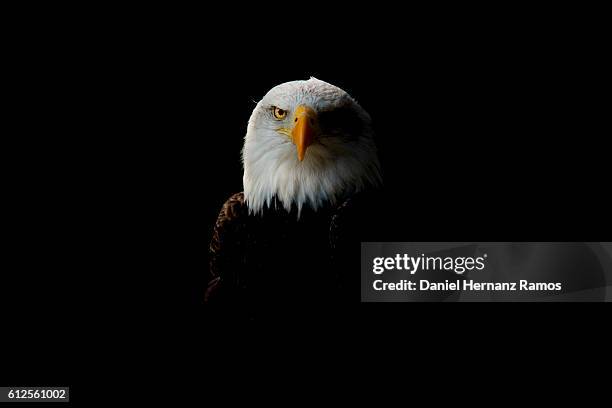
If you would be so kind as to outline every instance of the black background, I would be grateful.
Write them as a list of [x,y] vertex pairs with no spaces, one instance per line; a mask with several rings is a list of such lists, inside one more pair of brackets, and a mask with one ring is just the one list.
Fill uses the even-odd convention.
[[[30,13],[10,36],[12,84],[17,89],[9,109],[15,122],[3,150],[5,174],[6,231],[1,304],[5,319],[3,372],[12,384],[71,384],[76,398],[94,395],[96,380],[184,377],[184,368],[206,371],[211,361],[258,356],[263,351],[301,350],[303,357],[319,345],[342,361],[356,358],[354,343],[369,349],[368,341],[391,330],[400,339],[411,338],[413,350],[425,347],[429,339],[443,350],[442,340],[472,332],[471,338],[505,339],[516,345],[531,340],[535,350],[550,349],[554,339],[603,327],[600,313],[593,306],[543,305],[487,305],[488,314],[479,305],[347,305],[343,310],[323,311],[315,305],[308,321],[283,309],[275,319],[232,329],[229,351],[221,346],[227,335],[210,326],[202,297],[206,279],[207,247],[215,217],[226,198],[242,189],[240,154],[247,121],[256,102],[276,83],[313,76],[339,86],[355,97],[373,118],[387,192],[390,241],[609,241],[609,159],[603,85],[604,55],[596,42],[597,26],[576,37],[575,32],[512,24],[496,29],[496,21],[477,27],[466,23],[447,26],[433,17],[419,24],[419,15],[378,20],[375,15],[354,19],[309,19],[308,28],[269,30],[254,17],[237,32],[238,20],[213,29],[214,14],[185,21],[180,14],[148,19],[145,13],[93,22],[89,16],[63,24],[56,20],[29,31],[37,23]],[[328,311],[332,324],[317,325],[317,317]],[[550,341],[534,340],[548,331]],[[396,349],[407,344],[396,339]]]

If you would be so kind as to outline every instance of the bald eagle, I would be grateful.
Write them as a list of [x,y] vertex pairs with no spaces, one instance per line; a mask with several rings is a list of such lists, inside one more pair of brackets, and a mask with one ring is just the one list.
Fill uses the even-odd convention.
[[[314,302],[339,300],[347,296],[359,299],[359,270],[344,264],[342,253],[359,247],[360,233],[366,228],[368,211],[372,209],[373,192],[381,186],[381,174],[370,116],[348,93],[335,86],[317,79],[283,83],[271,89],[256,106],[249,121],[242,154],[244,170],[243,181],[244,191],[231,196],[223,206],[216,222],[210,246],[210,278],[205,297],[207,302],[230,301],[251,309],[259,304],[298,301]],[[353,261],[360,258],[353,253]]]

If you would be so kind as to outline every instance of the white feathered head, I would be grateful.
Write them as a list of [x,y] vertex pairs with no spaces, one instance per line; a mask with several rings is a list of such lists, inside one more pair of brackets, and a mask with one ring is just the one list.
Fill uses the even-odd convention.
[[245,199],[250,212],[256,214],[261,212],[265,206],[271,206],[275,198],[289,212],[294,205],[299,214],[304,205],[316,210],[326,204],[334,205],[350,194],[378,186],[381,182],[380,168],[373,137],[370,117],[353,98],[340,88],[319,80],[312,78],[305,81],[294,81],[281,84],[271,89],[256,106],[250,118],[243,150],[244,174],[243,178]]

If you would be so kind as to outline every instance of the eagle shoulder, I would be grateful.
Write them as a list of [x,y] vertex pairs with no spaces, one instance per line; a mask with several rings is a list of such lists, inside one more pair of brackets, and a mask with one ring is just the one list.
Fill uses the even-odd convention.
[[243,191],[231,196],[223,205],[218,216],[215,224],[211,241],[209,247],[210,263],[209,267],[210,275],[210,279],[205,297],[205,301],[210,301],[217,297],[224,287],[229,288],[233,279],[232,274],[235,274],[242,259],[241,255],[244,242],[244,233],[248,216],[248,212]]
[[356,193],[344,200],[335,210],[331,218],[329,236],[330,247],[336,251],[345,247],[370,239],[377,230],[377,226],[385,217],[378,205],[377,191]]

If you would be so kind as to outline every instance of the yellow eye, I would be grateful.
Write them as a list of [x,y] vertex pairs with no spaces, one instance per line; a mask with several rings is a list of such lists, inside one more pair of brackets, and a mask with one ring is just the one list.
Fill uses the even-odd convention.
[[273,114],[276,120],[284,120],[287,115],[287,111],[277,107],[273,107]]

